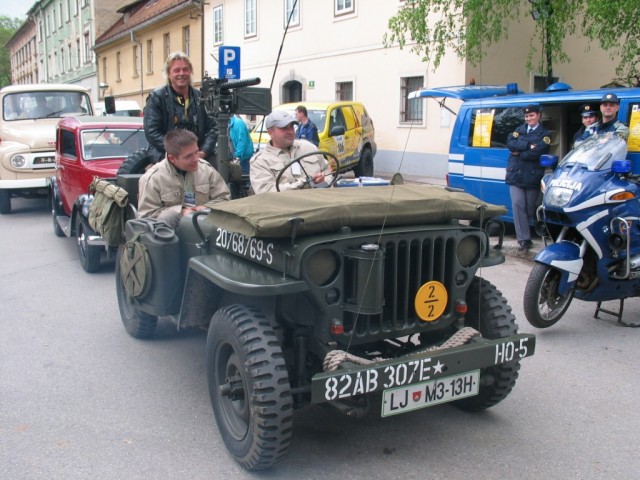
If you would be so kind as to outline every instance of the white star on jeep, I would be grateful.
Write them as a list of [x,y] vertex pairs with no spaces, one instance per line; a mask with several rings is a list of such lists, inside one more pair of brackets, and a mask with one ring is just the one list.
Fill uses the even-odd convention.
[[445,365],[443,364],[438,360],[437,364],[436,364],[433,366],[434,370],[434,374],[441,373],[442,373],[442,370]]

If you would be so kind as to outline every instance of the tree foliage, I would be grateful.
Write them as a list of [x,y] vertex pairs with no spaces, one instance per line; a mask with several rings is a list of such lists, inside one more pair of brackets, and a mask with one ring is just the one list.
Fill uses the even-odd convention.
[[640,80],[640,70],[635,66],[640,58],[640,2],[635,0],[423,0],[408,0],[388,22],[388,31],[384,36],[385,46],[398,45],[402,48],[408,46],[436,69],[447,51],[453,51],[473,65],[478,65],[484,57],[488,47],[508,39],[509,26],[533,15],[536,19],[534,36],[531,40],[526,65],[529,70],[538,70],[551,77],[553,64],[568,62],[570,59],[563,48],[564,41],[579,29],[589,38],[620,60],[617,72],[620,78]]
[[11,75],[9,51],[5,46],[6,43],[13,35],[21,25],[23,21],[17,18],[11,18],[5,15],[0,15],[0,88],[11,84]]

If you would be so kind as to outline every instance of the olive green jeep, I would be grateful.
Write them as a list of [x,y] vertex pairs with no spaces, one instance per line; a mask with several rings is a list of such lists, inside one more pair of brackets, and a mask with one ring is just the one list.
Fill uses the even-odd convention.
[[359,417],[375,405],[383,418],[446,402],[465,410],[481,410],[497,404],[509,394],[517,379],[520,360],[535,353],[535,335],[519,334],[510,306],[497,288],[479,276],[478,270],[505,262],[501,251],[491,248],[486,231],[472,226],[504,213],[504,208],[484,204],[470,195],[427,185],[399,185],[358,188],[315,189],[262,194],[211,206],[211,210],[184,217],[176,230],[155,219],[128,220],[116,265],[117,299],[126,331],[135,338],[152,337],[159,316],[175,322],[179,328],[208,327],[206,346],[207,375],[211,402],[220,434],[231,456],[248,470],[268,468],[283,457],[291,442],[294,409],[323,402],[350,416]]

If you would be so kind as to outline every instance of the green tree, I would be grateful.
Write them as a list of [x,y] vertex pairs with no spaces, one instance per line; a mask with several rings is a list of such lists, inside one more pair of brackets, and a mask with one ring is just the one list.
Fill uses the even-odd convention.
[[0,15],[0,88],[12,83],[11,78],[10,59],[8,49],[4,47],[6,43],[13,35],[21,25],[23,21],[17,18],[11,18],[5,15]]
[[590,39],[599,42],[603,49],[620,58],[617,74],[622,78],[638,80],[639,70],[635,67],[640,54],[640,4],[636,0],[412,0],[407,0],[404,6],[388,22],[388,32],[383,36],[386,47],[397,44],[402,48],[410,44],[411,50],[421,56],[423,61],[432,64],[434,69],[438,67],[445,52],[450,49],[473,65],[478,65],[485,55],[487,47],[507,39],[509,26],[531,15],[536,19],[534,36],[531,40],[526,65],[529,70],[536,69],[545,73],[548,83],[553,75],[553,64],[566,62],[570,60],[563,48],[564,39],[574,34],[579,26]]

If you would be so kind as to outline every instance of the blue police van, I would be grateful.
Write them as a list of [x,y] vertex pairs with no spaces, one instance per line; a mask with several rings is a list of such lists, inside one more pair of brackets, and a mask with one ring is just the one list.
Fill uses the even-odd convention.
[[[582,126],[579,107],[587,102],[599,110],[600,101],[605,93],[615,93],[619,100],[618,119],[629,126],[628,157],[632,162],[633,174],[640,174],[640,88],[622,88],[583,90],[573,90],[565,83],[552,84],[545,92],[524,94],[515,83],[502,86],[470,85],[419,90],[410,94],[409,98],[432,98],[457,116],[449,147],[447,183],[449,187],[461,189],[487,202],[504,206],[509,210],[501,219],[513,223],[509,188],[504,181],[509,152],[506,146],[507,136],[524,123],[523,107],[530,104],[540,104],[542,113],[542,124],[549,131],[551,139],[550,153],[561,158],[571,150],[574,135]],[[446,105],[447,99],[457,99],[463,102],[456,113]]]

